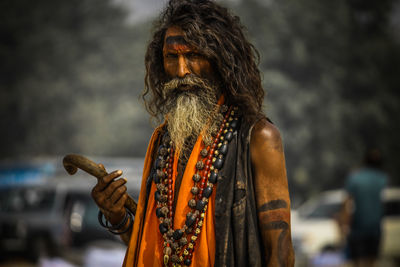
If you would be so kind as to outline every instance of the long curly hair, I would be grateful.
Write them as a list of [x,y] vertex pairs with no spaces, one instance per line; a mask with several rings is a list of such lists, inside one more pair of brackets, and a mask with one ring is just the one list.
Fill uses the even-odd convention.
[[163,43],[166,30],[172,26],[180,26],[184,33],[184,38],[186,42],[196,48],[209,59],[213,66],[220,83],[222,92],[225,96],[227,104],[237,105],[247,121],[251,121],[261,113],[264,93],[261,83],[260,71],[257,66],[259,61],[259,54],[255,47],[246,40],[239,17],[233,15],[225,8],[209,0],[170,0],[165,9],[156,23],[153,38],[148,46],[145,58],[146,73],[145,78],[145,88],[142,96],[148,111],[154,118],[159,118],[166,113],[165,105],[166,99],[163,98],[163,84],[168,80],[163,67]]

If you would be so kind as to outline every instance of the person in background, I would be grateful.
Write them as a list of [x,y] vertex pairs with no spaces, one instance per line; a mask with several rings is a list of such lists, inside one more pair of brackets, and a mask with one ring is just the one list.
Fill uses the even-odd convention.
[[381,236],[381,222],[383,215],[383,211],[382,192],[387,183],[388,177],[382,169],[382,155],[379,149],[369,149],[366,153],[364,159],[363,166],[359,169],[351,173],[347,179],[345,187],[348,196],[344,204],[344,210],[350,219],[344,220],[349,222],[347,227],[348,231],[346,248],[346,252],[348,257],[354,266],[366,267],[373,266],[378,258]]

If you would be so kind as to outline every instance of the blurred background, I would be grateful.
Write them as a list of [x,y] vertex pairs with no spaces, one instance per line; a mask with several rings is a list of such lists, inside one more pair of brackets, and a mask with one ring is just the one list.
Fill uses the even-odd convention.
[[[155,125],[146,113],[140,95],[144,87],[144,52],[151,36],[152,22],[164,5],[166,0],[17,0],[2,0],[0,4],[0,115],[2,127],[0,134],[0,187],[1,191],[0,214],[2,250],[0,266],[36,266],[89,266],[87,259],[100,252],[115,250],[111,255],[123,257],[124,246],[97,225],[97,210],[90,198],[90,189],[94,182],[92,177],[69,178],[61,168],[62,156],[71,153],[83,154],[105,164],[107,169],[119,168],[125,170],[129,188],[134,196],[140,184],[140,172],[148,141]],[[398,91],[400,80],[400,0],[342,0],[330,1],[308,0],[225,0],[220,2],[234,11],[246,26],[247,36],[260,52],[260,67],[266,92],[264,111],[280,129],[284,141],[289,184],[292,201],[294,242],[299,266],[316,266],[312,259],[331,244],[335,248],[340,242],[333,218],[342,200],[342,189],[348,173],[360,165],[365,149],[378,146],[384,154],[384,169],[390,177],[387,197],[390,209],[385,212],[390,221],[390,236],[400,236],[400,180],[399,143],[400,129],[400,97]],[[391,242],[382,261],[383,266],[396,266],[400,253],[400,243]],[[55,222],[43,228],[56,230],[43,232],[32,220],[35,216],[44,219],[48,212]],[[310,219],[321,225],[321,232],[303,230],[303,225],[313,225]],[[78,240],[76,233],[86,233],[87,240]],[[26,246],[31,255],[16,253]],[[102,266],[115,266],[114,262],[102,260]],[[47,248],[57,248],[57,253]]]

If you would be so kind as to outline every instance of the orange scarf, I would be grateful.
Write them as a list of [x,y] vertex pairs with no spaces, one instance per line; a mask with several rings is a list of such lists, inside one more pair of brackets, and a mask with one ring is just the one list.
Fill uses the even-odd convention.
[[[131,237],[123,265],[124,267],[143,266],[147,267],[152,266],[163,266],[163,239],[159,230],[159,221],[156,215],[156,202],[154,198],[154,194],[156,190],[156,185],[152,182],[146,210],[144,210],[146,194],[146,181],[150,173],[151,167],[154,160],[151,154],[157,141],[160,137],[161,129],[163,125],[160,125],[154,132],[151,138],[146,154],[143,172],[141,189]],[[203,267],[214,266],[215,254],[214,212],[216,187],[215,186],[213,192],[209,199],[208,207],[205,213],[205,222],[202,227],[201,232],[196,242],[192,258],[192,267]],[[175,229],[181,229],[185,223],[186,215],[190,210],[188,203],[192,196],[191,189],[193,185],[192,177],[196,170],[195,166],[199,158],[200,152],[204,147],[201,134],[195,144],[186,166],[178,196],[178,199],[175,211],[174,222]],[[175,151],[173,170],[173,192],[177,173],[177,166],[179,157],[179,153]],[[223,103],[223,97],[220,98],[219,104]]]

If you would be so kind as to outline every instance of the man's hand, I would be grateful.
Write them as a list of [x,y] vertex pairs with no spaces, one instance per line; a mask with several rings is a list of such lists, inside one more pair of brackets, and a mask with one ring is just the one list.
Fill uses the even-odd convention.
[[290,267],[294,265],[294,256],[291,239],[290,222],[290,203],[286,173],[285,162],[282,143],[280,134],[277,128],[266,120],[261,120],[255,125],[251,136],[250,149],[252,165],[254,170],[254,180],[258,219],[263,243],[265,258],[268,266]]
[[[122,171],[118,170],[113,172],[106,176],[100,179],[92,190],[92,197],[106,218],[111,224],[115,225],[121,222],[125,215],[126,211],[124,205],[127,198],[127,194],[125,194],[127,190],[125,185],[127,181],[125,178],[115,179],[122,175]],[[100,164],[98,165],[104,170],[104,165]]]

